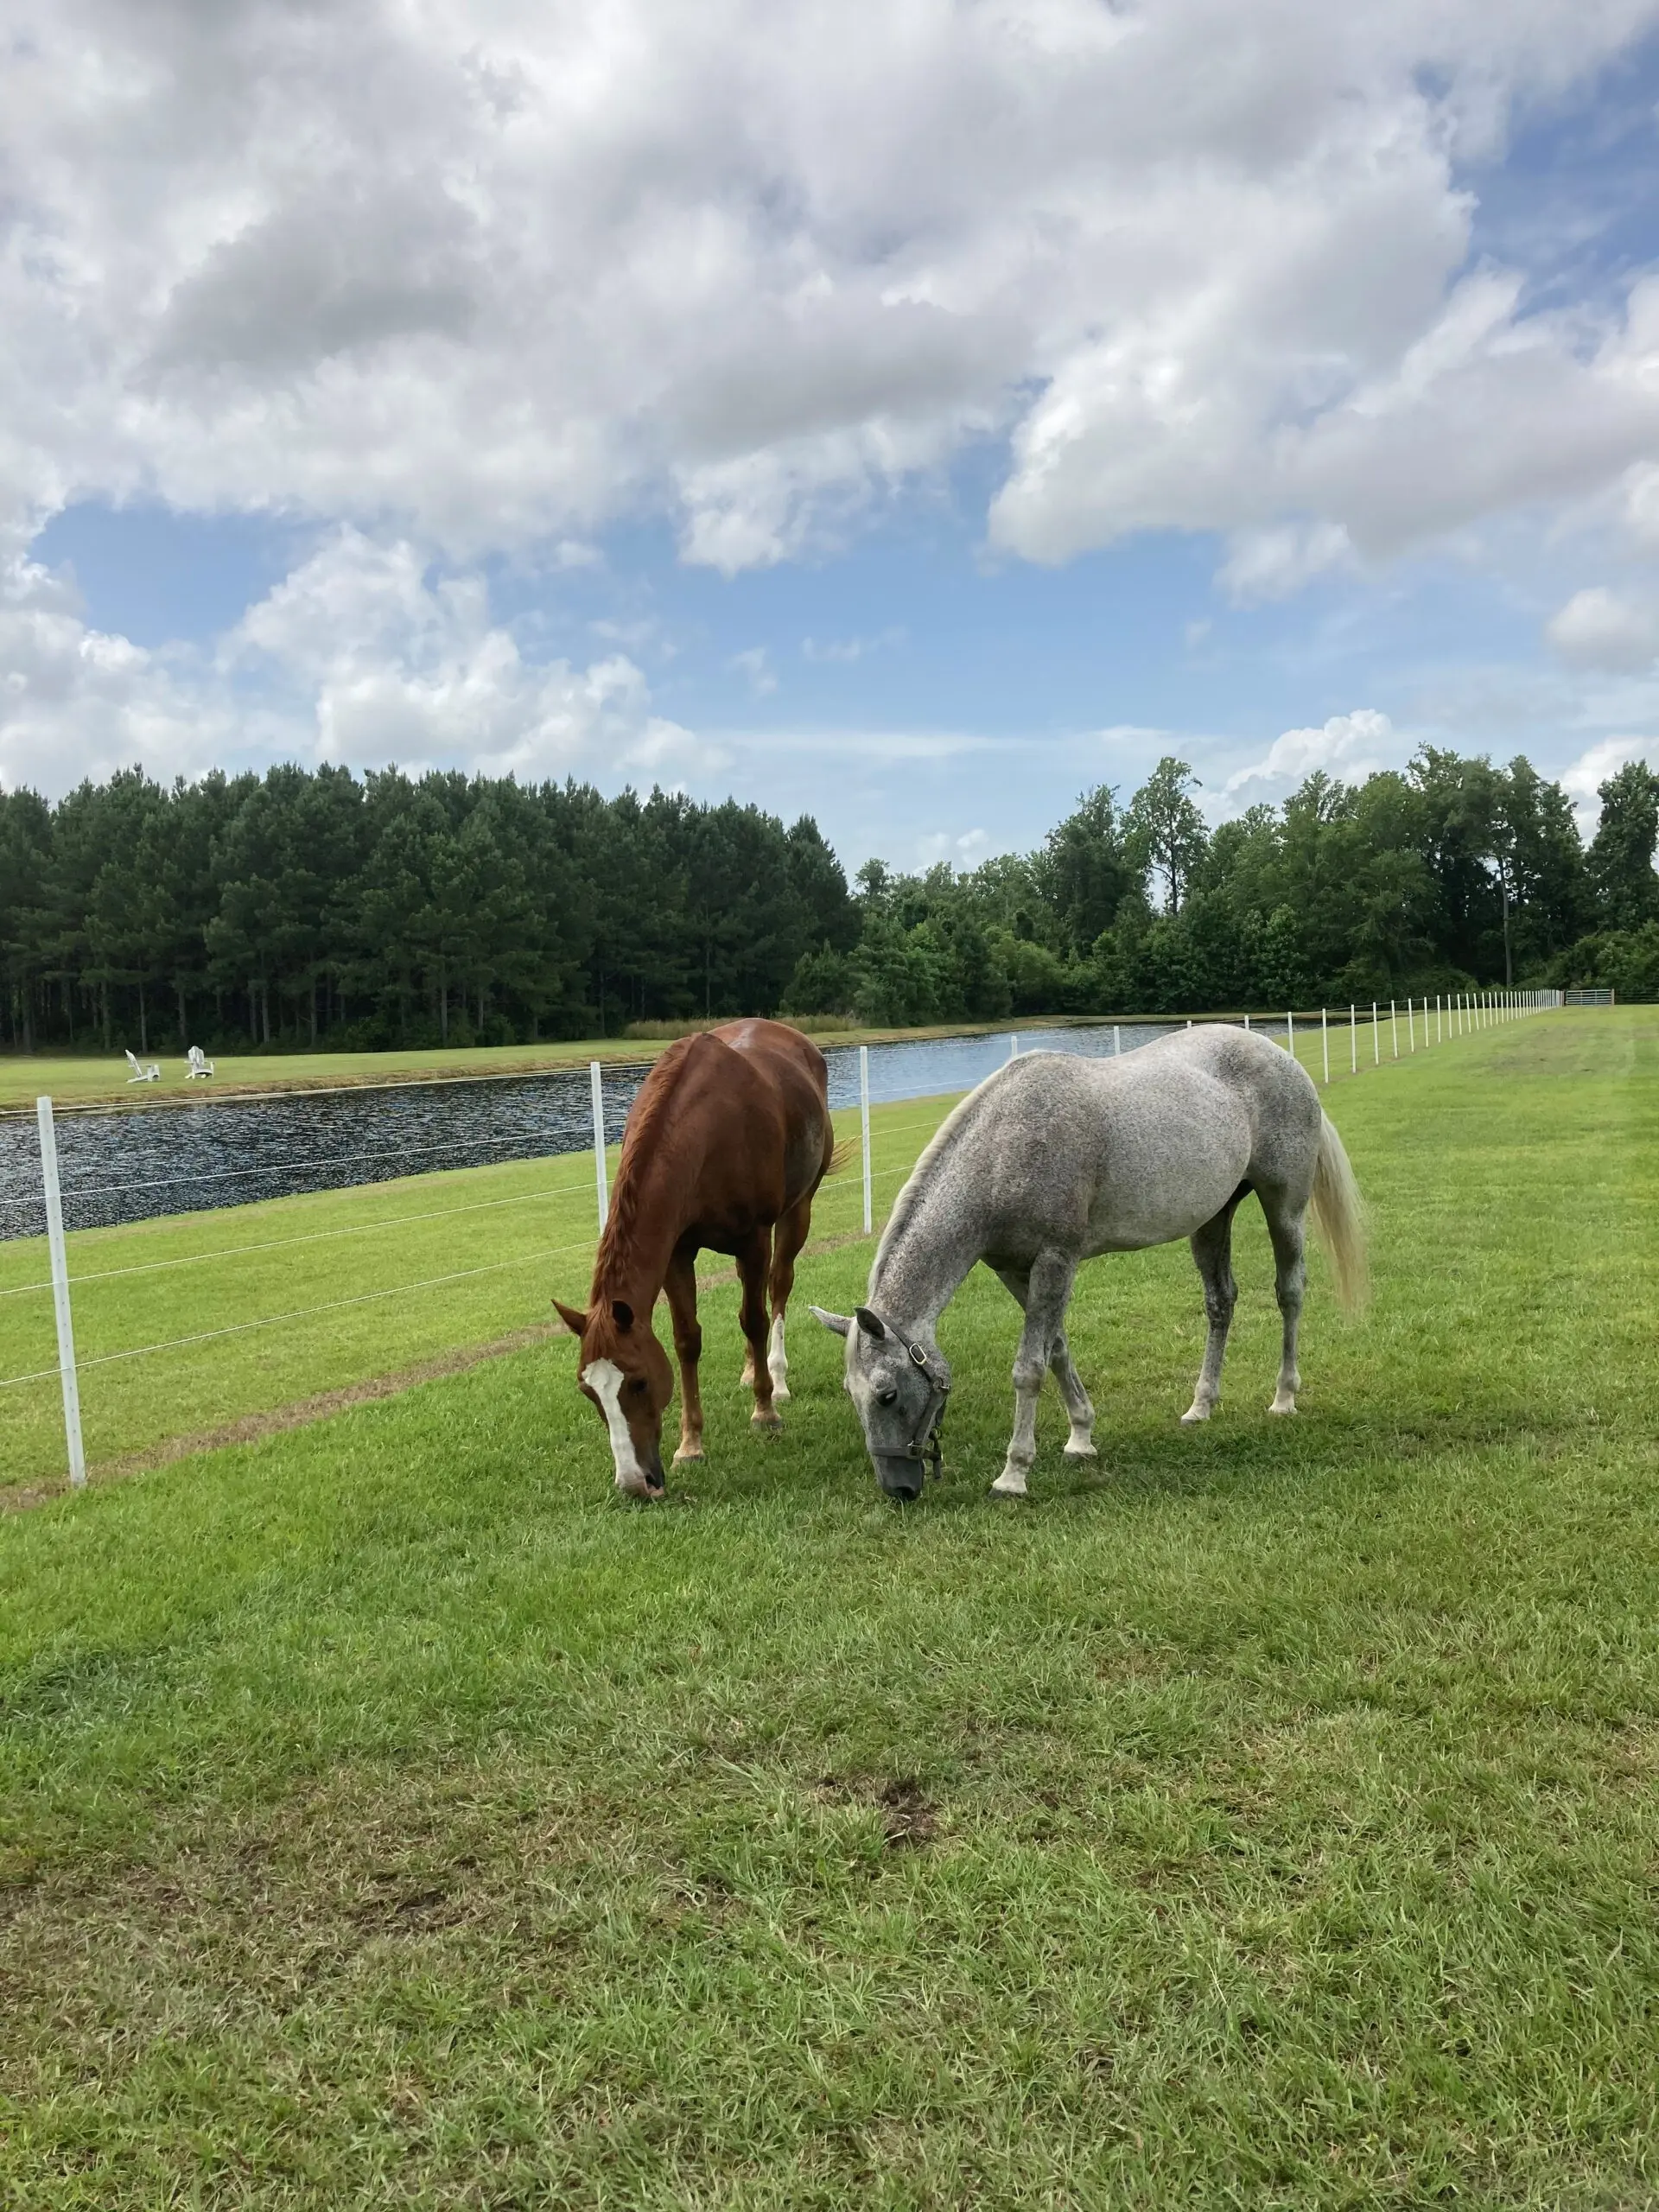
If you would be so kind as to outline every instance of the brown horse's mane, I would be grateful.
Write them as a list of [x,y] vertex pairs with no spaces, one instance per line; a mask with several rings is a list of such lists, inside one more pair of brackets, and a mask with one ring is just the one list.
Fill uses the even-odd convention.
[[594,1303],[597,1305],[620,1261],[626,1255],[637,1233],[644,1179],[639,1165],[664,1120],[693,1052],[709,1041],[703,1034],[695,1033],[674,1041],[658,1058],[647,1077],[638,1098],[609,1203],[607,1223],[596,1251],[594,1277]]

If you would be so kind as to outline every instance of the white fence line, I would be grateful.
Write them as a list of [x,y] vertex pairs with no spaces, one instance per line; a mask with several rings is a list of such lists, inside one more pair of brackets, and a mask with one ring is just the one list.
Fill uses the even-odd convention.
[[602,1236],[608,1216],[607,1144],[601,1064],[596,1060],[589,1065],[599,1235]]
[[[79,1364],[88,1370],[150,1356],[233,1335],[248,1332],[478,1277],[572,1251],[593,1249],[594,1239],[582,1239],[570,1245],[537,1249],[512,1258],[410,1283],[393,1286],[274,1315],[85,1358]],[[47,1370],[5,1379],[0,1389],[41,1379],[54,1370]]]
[[[70,1293],[73,1287],[382,1230],[502,1206],[544,1203],[580,1191],[575,1180],[539,1192],[444,1208],[70,1277],[51,1100],[36,1102],[41,1168],[41,1198],[3,1201],[10,1205],[44,1204],[51,1274],[49,1282],[10,1287],[0,1297],[53,1292],[59,1365],[0,1379],[0,1390],[60,1376],[70,1483],[78,1489],[86,1481],[78,1383],[79,1368],[100,1368],[479,1278],[593,1247],[592,1239],[537,1249],[507,1259],[147,1344],[76,1359]],[[1415,1053],[1420,1014],[1424,1049],[1457,1035],[1564,1005],[1568,995],[1553,991],[1437,994],[1432,1033],[1427,997],[1407,1000],[1408,1051]],[[874,1231],[873,1188],[911,1173],[910,1164],[874,1173],[870,1113],[868,1048],[859,1047],[862,1234]],[[608,1206],[602,1063],[590,1063],[598,1229],[602,1235]],[[294,1161],[118,1185],[74,1185],[69,1192],[126,1191],[268,1172],[283,1166],[344,1164],[312,1154]],[[380,1160],[488,1145],[489,1139],[383,1149],[347,1158]],[[1327,1088],[1331,1078],[1329,1008],[1319,1009],[1321,1075]],[[1357,1006],[1350,1003],[1351,1075],[1359,1071]],[[937,1115],[928,1114],[886,1126],[890,1136],[936,1122]],[[1373,1065],[1380,1067],[1380,1006],[1372,1002]],[[1296,1010],[1285,1013],[1285,1049],[1294,1056]],[[1393,1058],[1399,1059],[1398,1003],[1389,1001]],[[1112,1026],[1112,1053],[1122,1052],[1121,1023]],[[1019,1053],[1017,1034],[1009,1058]]]
[[86,1473],[66,1247],[61,1211],[55,1135],[50,1096],[37,1098],[37,1120],[65,1429],[69,1481],[75,1489],[85,1485]]
[[859,1049],[860,1108],[862,1164],[862,1232],[867,1236],[872,1232],[872,1150],[868,1046],[861,1046]]

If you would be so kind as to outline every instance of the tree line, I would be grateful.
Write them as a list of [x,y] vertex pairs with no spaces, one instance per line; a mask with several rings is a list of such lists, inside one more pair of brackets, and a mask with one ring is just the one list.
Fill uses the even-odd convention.
[[869,861],[852,885],[810,816],[790,826],[752,805],[701,803],[661,790],[607,799],[592,785],[296,767],[162,786],[135,768],[49,804],[30,791],[0,792],[0,931],[4,1041],[14,1048],[383,1048],[620,1033],[630,1024],[775,1012],[894,1025],[1046,1013],[1166,1012],[1335,1003],[1510,984],[1611,985],[1625,998],[1659,998],[1659,773],[1634,762],[1601,785],[1599,825],[1586,849],[1565,792],[1519,757],[1507,766],[1425,747],[1408,766],[1349,786],[1316,772],[1289,798],[1208,828],[1186,764],[1168,757],[1126,804],[1105,785],[1087,793],[1034,852],[907,875]]

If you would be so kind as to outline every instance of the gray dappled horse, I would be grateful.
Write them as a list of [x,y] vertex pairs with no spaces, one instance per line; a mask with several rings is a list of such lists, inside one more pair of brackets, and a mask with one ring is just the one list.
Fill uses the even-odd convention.
[[939,1315],[978,1260],[993,1268],[1027,1315],[1014,1370],[1014,1428],[994,1494],[1023,1496],[1035,1453],[1035,1413],[1044,1371],[1052,1368],[1070,1417],[1067,1459],[1093,1458],[1094,1409],[1073,1363],[1064,1326],[1078,1263],[1096,1255],[1189,1238],[1204,1287],[1209,1338],[1187,1423],[1205,1421],[1219,1401],[1222,1362],[1236,1294],[1230,1262],[1231,1221],[1241,1199],[1254,1190],[1267,1217],[1283,1323],[1283,1355],[1270,1413],[1295,1412],[1298,1326],[1305,1286],[1304,1223],[1311,1202],[1344,1306],[1356,1307],[1365,1295],[1365,1258],[1360,1198],[1343,1147],[1307,1073],[1268,1038],[1230,1026],[1208,1025],[1175,1032],[1124,1057],[1094,1061],[1052,1052],[1027,1053],[991,1075],[951,1111],[928,1145],[897,1200],[872,1268],[867,1303],[852,1318],[810,1310],[846,1340],[845,1376],[882,1490],[899,1498],[918,1497],[929,1459],[938,1466],[938,1433],[951,1380],[934,1334]]

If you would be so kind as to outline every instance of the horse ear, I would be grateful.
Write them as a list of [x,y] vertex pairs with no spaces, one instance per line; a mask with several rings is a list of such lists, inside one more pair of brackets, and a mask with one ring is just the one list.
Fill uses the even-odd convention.
[[613,1302],[611,1309],[612,1319],[619,1332],[626,1333],[632,1329],[634,1319],[633,1309],[625,1301],[618,1300]]
[[825,1327],[843,1338],[847,1337],[852,1325],[851,1317],[837,1314],[810,1304],[808,1310],[814,1319]]
[[874,1339],[880,1340],[886,1338],[887,1331],[879,1316],[867,1306],[860,1306],[855,1309],[856,1320],[861,1332]]
[[571,1333],[580,1338],[586,1333],[588,1318],[585,1313],[567,1306],[554,1298],[552,1303],[561,1320]]

